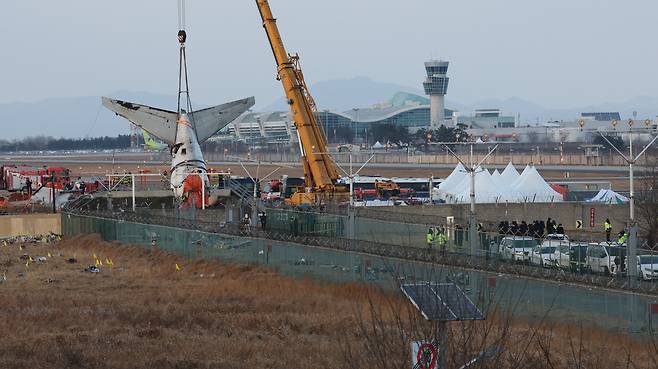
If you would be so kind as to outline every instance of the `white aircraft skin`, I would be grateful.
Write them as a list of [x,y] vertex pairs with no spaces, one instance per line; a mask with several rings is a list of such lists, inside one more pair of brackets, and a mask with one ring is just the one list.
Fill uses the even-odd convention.
[[[133,103],[103,97],[102,102],[105,107],[130,121],[147,132],[163,141],[169,147],[172,159],[170,185],[174,193],[175,198],[181,202],[182,206],[191,206],[194,198],[194,206],[202,207],[202,198],[208,199],[210,189],[207,171],[207,167],[200,145],[225,126],[249,109],[255,102],[253,97],[238,100],[194,112],[190,114],[184,111],[179,114],[174,112]],[[205,187],[205,197],[201,196],[202,189],[201,182]]]
[[171,147],[172,162],[171,169],[171,186],[176,197],[183,199],[185,195],[184,190],[184,183],[188,176],[197,175],[201,177],[206,189],[206,195],[209,188],[209,183],[206,164],[192,124],[190,122],[187,114],[182,113],[177,122],[176,144]]

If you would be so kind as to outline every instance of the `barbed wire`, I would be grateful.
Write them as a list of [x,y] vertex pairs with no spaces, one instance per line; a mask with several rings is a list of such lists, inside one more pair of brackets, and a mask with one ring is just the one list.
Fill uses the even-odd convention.
[[615,290],[628,291],[651,295],[658,295],[658,284],[650,281],[632,280],[627,277],[609,276],[524,264],[502,260],[495,256],[488,254],[472,256],[464,252],[406,246],[400,246],[361,240],[315,235],[296,235],[281,231],[246,228],[233,224],[223,224],[203,220],[169,216],[127,212],[113,212],[105,210],[86,210],[78,209],[67,209],[66,215],[90,217],[151,225],[165,226],[222,235],[279,241],[311,247],[318,247],[349,252],[354,252],[387,258],[392,258],[474,270],[478,271],[544,280],[552,282],[569,283]]

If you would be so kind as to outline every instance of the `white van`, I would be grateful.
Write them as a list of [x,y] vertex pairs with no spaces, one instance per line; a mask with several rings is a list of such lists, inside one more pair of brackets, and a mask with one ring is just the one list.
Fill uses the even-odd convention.
[[530,254],[535,247],[539,246],[539,242],[535,239],[531,237],[521,236],[507,236],[502,239],[499,245],[499,252],[502,259],[520,262],[530,262]]
[[[620,266],[625,265],[626,252],[626,248],[614,243],[609,244],[604,242],[599,244],[590,244],[587,249],[587,255],[586,264],[588,271],[595,273],[600,273],[606,275],[616,275],[626,270],[620,270]],[[622,267],[621,269],[626,269]]]
[[638,267],[639,277],[645,281],[658,280],[658,255],[637,255],[638,263]]

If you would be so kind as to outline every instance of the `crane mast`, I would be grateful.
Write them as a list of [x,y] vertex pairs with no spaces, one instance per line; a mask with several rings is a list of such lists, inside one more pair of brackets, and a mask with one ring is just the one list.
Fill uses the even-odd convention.
[[300,65],[298,54],[292,55],[287,53],[273,15],[267,0],[256,0],[267,36],[277,65],[277,79],[282,82],[286,96],[299,137],[302,151],[301,158],[305,176],[305,186],[315,192],[327,192],[331,193],[344,190],[336,186],[336,182],[339,178],[337,167],[328,152],[326,138],[321,130],[314,113],[317,109],[314,101],[308,90]]

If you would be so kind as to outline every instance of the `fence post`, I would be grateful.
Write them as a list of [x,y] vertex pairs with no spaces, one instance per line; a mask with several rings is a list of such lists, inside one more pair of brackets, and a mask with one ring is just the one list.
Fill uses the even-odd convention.
[[132,206],[133,214],[136,210],[136,206],[135,191],[135,175],[131,173],[132,194]]

